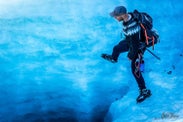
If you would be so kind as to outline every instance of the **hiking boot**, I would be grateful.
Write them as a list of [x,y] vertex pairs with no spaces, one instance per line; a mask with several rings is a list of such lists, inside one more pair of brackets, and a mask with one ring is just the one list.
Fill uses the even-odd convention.
[[116,63],[117,61],[118,60],[114,60],[112,56],[107,54],[103,54],[100,56],[106,60],[111,61],[109,62]]
[[147,98],[151,96],[151,91],[147,89],[142,89],[140,92],[140,94],[137,98],[136,100],[138,104],[139,103],[143,101]]

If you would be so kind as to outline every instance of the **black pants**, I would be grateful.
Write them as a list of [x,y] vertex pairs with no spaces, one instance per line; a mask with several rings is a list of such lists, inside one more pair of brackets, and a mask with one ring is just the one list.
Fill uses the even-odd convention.
[[[131,69],[133,76],[134,76],[140,90],[145,89],[143,88],[147,88],[145,86],[145,82],[140,70],[140,68],[136,65],[138,65],[137,62],[136,62],[139,57],[138,53],[133,60],[131,62]],[[120,54],[120,53],[127,52],[129,49],[128,42],[126,40],[122,40],[124,41],[119,42],[119,44],[115,46],[114,46],[112,54],[113,59],[117,61]]]

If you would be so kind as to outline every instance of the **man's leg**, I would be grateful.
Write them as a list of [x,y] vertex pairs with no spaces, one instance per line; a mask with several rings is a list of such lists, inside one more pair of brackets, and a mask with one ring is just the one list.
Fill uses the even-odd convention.
[[118,59],[120,53],[125,52],[129,50],[128,42],[125,40],[121,41],[120,41],[118,45],[114,46],[113,50],[112,55],[107,54],[103,54],[100,56],[107,60],[113,63],[116,63]]
[[144,79],[140,70],[140,64],[139,63],[141,62],[137,62],[138,58],[138,56],[135,56],[137,57],[133,59],[131,63],[132,74],[133,74],[137,83],[140,90],[145,89],[146,89],[145,83]]
[[151,96],[151,91],[147,89],[146,90],[145,82],[140,70],[140,61],[137,60],[139,60],[137,55],[136,58],[133,59],[131,65],[132,72],[134,76],[136,81],[137,81],[138,86],[140,90],[140,94],[137,98],[136,100],[138,103],[144,101],[147,97]]
[[114,46],[112,54],[112,58],[116,61],[117,61],[120,54],[120,53],[127,52],[129,49],[128,42],[125,40],[121,41],[120,41],[118,45]]

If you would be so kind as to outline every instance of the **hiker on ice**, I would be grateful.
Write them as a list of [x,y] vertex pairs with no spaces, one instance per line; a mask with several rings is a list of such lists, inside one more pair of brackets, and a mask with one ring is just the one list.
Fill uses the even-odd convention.
[[[140,91],[140,95],[138,96],[136,100],[137,102],[141,102],[151,95],[151,91],[148,89],[146,87],[144,79],[141,73],[140,66],[143,62],[143,55],[145,51],[146,47],[144,33],[141,31],[143,30],[141,26],[140,27],[140,23],[138,20],[138,16],[136,17],[131,13],[127,13],[127,11],[125,7],[123,6],[118,6],[109,14],[113,17],[118,21],[123,23],[123,32],[125,36],[125,38],[116,45],[113,49],[112,55],[106,54],[102,54],[101,56],[105,59],[113,63],[116,63],[118,60],[119,55],[124,52],[128,52],[128,57],[131,61],[131,69],[137,83]],[[134,11],[138,12],[137,10]]]

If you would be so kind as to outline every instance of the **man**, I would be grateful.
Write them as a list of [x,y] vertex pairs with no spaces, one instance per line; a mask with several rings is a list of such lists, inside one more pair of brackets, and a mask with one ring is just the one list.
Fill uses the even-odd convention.
[[118,21],[123,23],[123,32],[125,36],[125,38],[116,45],[113,49],[112,55],[106,54],[102,54],[102,57],[107,60],[113,63],[116,63],[118,60],[119,55],[124,52],[128,52],[128,57],[131,61],[131,68],[133,76],[134,76],[137,83],[140,91],[140,95],[138,96],[136,100],[138,103],[143,101],[151,95],[151,91],[147,89],[146,90],[145,82],[140,70],[140,66],[143,61],[143,54],[144,52],[146,47],[140,42],[143,42],[144,37],[142,37],[141,27],[132,13],[127,13],[127,11],[125,7],[123,6],[118,6],[109,14],[113,17]]

